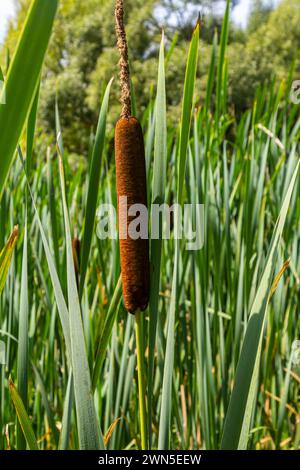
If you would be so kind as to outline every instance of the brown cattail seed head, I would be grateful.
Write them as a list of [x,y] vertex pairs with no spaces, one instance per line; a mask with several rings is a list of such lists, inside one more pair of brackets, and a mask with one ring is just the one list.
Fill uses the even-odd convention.
[[124,224],[126,224],[125,231],[127,235],[126,239],[120,239],[121,274],[122,278],[123,295],[125,307],[130,313],[134,313],[138,310],[145,310],[148,304],[149,296],[149,240],[140,238],[136,239],[129,238],[128,227],[131,221],[135,217],[129,217],[126,210],[122,205],[124,201],[123,197],[126,196],[127,200],[127,209],[134,204],[142,204],[147,207],[147,201],[146,178],[144,144],[142,130],[140,125],[137,119],[133,117],[122,117],[117,123],[115,131],[115,146],[117,189],[119,217],[119,227],[124,233]]

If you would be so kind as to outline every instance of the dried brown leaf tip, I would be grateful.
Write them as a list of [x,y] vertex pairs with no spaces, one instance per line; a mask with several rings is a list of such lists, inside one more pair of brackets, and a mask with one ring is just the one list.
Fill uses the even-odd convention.
[[197,28],[198,26],[200,30],[201,26],[202,22],[203,24],[204,19],[204,15],[199,12],[198,15],[197,21],[195,26],[194,28],[194,32]]
[[19,227],[20,226],[16,225],[13,230],[9,238],[8,243],[9,248],[12,248],[16,242],[19,234]]

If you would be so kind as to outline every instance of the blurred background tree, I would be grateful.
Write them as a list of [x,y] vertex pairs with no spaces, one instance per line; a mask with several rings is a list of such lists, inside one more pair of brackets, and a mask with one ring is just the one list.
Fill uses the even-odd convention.
[[269,16],[273,9],[273,2],[269,0],[270,1],[258,0],[253,0],[251,8],[250,15],[247,26],[247,32],[252,33],[256,31],[260,26],[266,22]]
[[[288,79],[293,66],[295,78],[300,76],[300,0],[283,0],[274,11],[253,8],[252,13],[256,19],[260,10],[258,27],[254,30],[254,20],[250,16],[248,37],[245,43],[234,43],[229,48],[229,65],[231,89],[230,99],[238,113],[249,107],[259,85],[270,82],[273,78],[279,81]],[[260,2],[255,2],[257,7]]]
[[[61,3],[44,70],[41,92],[40,122],[49,132],[54,130],[54,110],[56,93],[59,98],[59,106],[66,148],[75,153],[85,153],[91,131],[95,127],[102,94],[105,86],[112,76],[118,77],[118,56],[115,46],[114,19],[114,0],[65,0]],[[133,82],[137,101],[138,115],[142,114],[149,101],[157,77],[157,57],[162,27],[165,31],[167,50],[176,37],[176,49],[169,59],[166,75],[167,83],[167,97],[170,120],[178,121],[180,114],[179,100],[182,93],[186,55],[190,38],[200,9],[202,16],[200,58],[197,89],[199,104],[203,101],[214,33],[220,31],[225,2],[221,0],[126,0],[126,22]],[[294,62],[296,73],[300,72],[300,0],[283,0],[275,9],[271,0],[254,0],[247,28],[243,30],[232,23],[229,40],[228,56],[230,87],[229,99],[233,112],[239,114],[251,104],[258,85],[271,80],[275,75],[279,80],[287,78]],[[15,21],[11,23],[1,55],[3,65],[7,48],[13,52],[31,0],[17,0],[18,9]],[[118,91],[117,79],[112,89],[110,112],[111,125],[119,115]],[[235,6],[239,0],[232,0],[231,7]]]

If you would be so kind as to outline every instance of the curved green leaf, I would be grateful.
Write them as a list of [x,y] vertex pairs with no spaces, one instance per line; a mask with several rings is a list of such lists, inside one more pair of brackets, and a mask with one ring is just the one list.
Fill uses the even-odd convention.
[[31,109],[36,93],[43,63],[49,40],[58,4],[58,0],[34,0],[29,11],[25,25],[14,56],[9,68],[7,79],[5,85],[5,104],[0,105],[0,199],[9,170],[12,163],[14,154],[28,115]]

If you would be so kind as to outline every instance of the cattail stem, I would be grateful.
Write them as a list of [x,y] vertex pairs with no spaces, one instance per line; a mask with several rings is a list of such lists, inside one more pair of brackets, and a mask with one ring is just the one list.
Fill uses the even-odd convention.
[[115,138],[116,176],[119,217],[119,225],[126,235],[125,239],[120,236],[120,250],[122,283],[124,304],[127,310],[136,315],[136,322],[135,326],[137,355],[139,406],[141,438],[141,446],[143,450],[147,450],[147,421],[145,375],[144,364],[144,343],[143,318],[140,311],[146,309],[149,298],[149,244],[148,239],[130,239],[128,232],[127,213],[125,221],[123,211],[123,197],[125,196],[128,207],[138,203],[147,206],[146,174],[145,163],[145,156],[143,136],[141,127],[137,119],[131,116],[130,76],[128,58],[128,50],[124,25],[124,7],[123,0],[116,0],[115,14],[117,42],[120,58],[119,64],[120,68],[121,101],[122,105],[121,117],[116,125]]
[[[142,129],[137,119],[131,116],[130,76],[128,58],[128,50],[124,25],[124,7],[123,0],[116,0],[115,15],[117,42],[120,58],[119,64],[120,69],[121,102],[122,106],[121,116],[116,126],[115,137],[116,180],[118,200],[119,226],[124,234],[125,230],[125,238],[120,237],[120,253],[122,284],[124,304],[128,312],[135,314],[136,318],[135,328],[136,336],[139,406],[141,438],[141,446],[143,450],[147,450],[147,423],[144,351],[144,343],[143,318],[140,311],[146,309],[149,299],[149,243],[148,238],[131,238],[128,232],[127,203],[129,207],[138,204],[147,206],[146,172],[144,143]],[[125,215],[123,210],[126,204]]]
[[128,49],[124,24],[124,0],[116,0],[115,13],[115,25],[117,40],[117,46],[119,51],[120,57],[119,65],[120,69],[120,77],[121,97],[122,109],[121,113],[121,117],[129,118],[131,114],[131,99],[130,80],[130,76],[128,56]]
[[136,320],[135,324],[136,338],[137,358],[138,376],[139,402],[140,425],[141,435],[141,442],[142,450],[148,450],[147,441],[147,421],[146,400],[145,379],[144,354],[144,344],[143,337],[144,339],[143,324],[143,317],[141,314],[140,310],[138,310],[135,316]]

